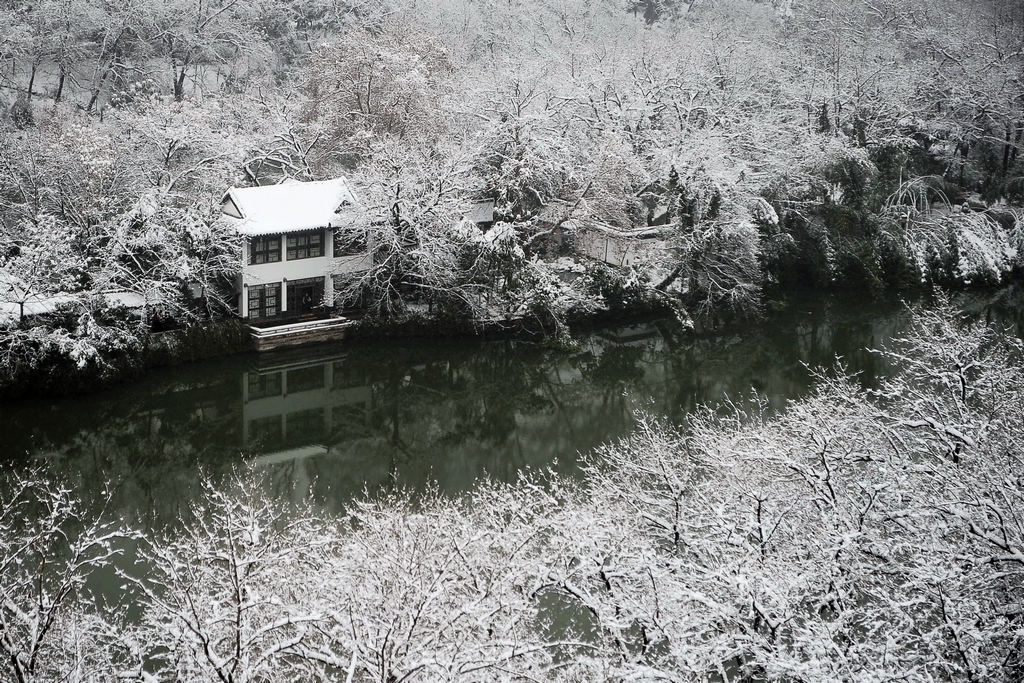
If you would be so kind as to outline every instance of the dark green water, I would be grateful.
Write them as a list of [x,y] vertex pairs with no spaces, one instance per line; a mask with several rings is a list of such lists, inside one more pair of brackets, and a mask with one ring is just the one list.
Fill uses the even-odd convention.
[[[870,385],[884,368],[879,357],[863,350],[881,345],[905,327],[908,313],[900,304],[839,299],[794,301],[755,324],[723,333],[684,337],[658,321],[588,334],[574,352],[556,351],[521,341],[411,340],[312,348],[281,354],[239,357],[160,371],[143,381],[78,399],[0,404],[0,455],[10,468],[43,460],[78,484],[81,492],[96,491],[105,478],[118,485],[116,504],[123,519],[144,524],[165,521],[200,494],[199,473],[204,470],[216,475],[237,466],[260,468],[270,475],[272,494],[290,498],[309,490],[329,510],[339,509],[355,494],[399,485],[421,487],[434,480],[443,491],[460,492],[484,475],[510,480],[526,467],[572,471],[579,454],[630,432],[638,409],[679,421],[697,405],[760,392],[776,407],[805,393],[811,385],[806,365],[831,365],[838,355]],[[1019,322],[1020,310],[1006,291],[966,303],[977,314]]]

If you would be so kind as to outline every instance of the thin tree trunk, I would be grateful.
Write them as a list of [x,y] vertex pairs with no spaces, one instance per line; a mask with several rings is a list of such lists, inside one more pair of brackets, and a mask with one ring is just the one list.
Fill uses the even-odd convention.
[[1012,133],[1011,127],[1009,123],[1007,123],[1005,131],[1005,140],[1002,164],[1002,172],[1004,176],[1008,173],[1010,161]]
[[658,284],[656,285],[655,290],[664,291],[678,278],[682,271],[682,266],[680,265],[675,268],[671,273]]
[[108,63],[92,91],[90,99],[86,107],[87,112],[92,113],[107,79],[113,68],[113,63],[112,61]]
[[36,75],[37,66],[34,62],[31,66],[30,77],[27,90],[27,101],[30,102],[32,98],[35,77]]
[[959,167],[959,185],[963,186],[965,177],[965,168],[969,153],[969,143],[964,142],[960,144],[961,161]]
[[183,64],[180,71],[181,72],[175,71],[174,90],[174,95],[175,101],[183,101],[183,92],[184,82],[186,75],[186,65]]
[[59,77],[58,84],[55,96],[55,102],[60,102],[62,97],[62,93],[64,88],[66,76],[66,69],[64,65],[61,65]]

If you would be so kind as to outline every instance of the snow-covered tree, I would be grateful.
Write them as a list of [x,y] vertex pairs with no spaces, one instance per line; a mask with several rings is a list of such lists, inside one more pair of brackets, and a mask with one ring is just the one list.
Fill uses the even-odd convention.
[[[779,411],[756,399],[695,411],[681,428],[644,416],[632,436],[602,448],[589,460],[582,478],[526,475],[514,484],[482,483],[464,497],[390,495],[351,504],[343,518],[330,520],[269,495],[255,472],[206,481],[202,500],[167,531],[139,540],[138,562],[118,564],[126,591],[143,609],[131,627],[106,617],[81,591],[92,566],[114,560],[113,527],[90,521],[66,490],[16,476],[0,510],[3,647],[25,654],[1,665],[22,667],[26,680],[46,680],[73,667],[101,675],[243,681],[294,677],[337,680],[676,680],[693,678],[842,680],[891,678],[1019,680],[1022,670],[1019,628],[1024,587],[1024,486],[1019,479],[1024,422],[1021,340],[984,325],[966,325],[946,301],[916,314],[908,332],[885,351],[894,373],[871,392],[839,368],[816,373],[816,390]],[[41,561],[68,579],[50,583]]]
[[237,478],[226,486],[206,481],[204,506],[193,510],[165,535],[145,540],[138,551],[142,571],[120,570],[127,585],[137,592],[145,612],[136,629],[161,678],[247,682],[286,678],[314,679],[324,677],[327,670],[343,670],[351,661],[325,635],[331,603],[317,601],[323,596],[322,583],[327,577],[329,549],[335,542],[329,529],[308,513],[290,514],[275,502],[251,479]]
[[194,322],[196,317],[205,318],[231,310],[233,279],[239,270],[240,237],[221,221],[212,206],[177,207],[155,193],[141,197],[137,205],[123,215],[114,218],[104,225],[101,237],[103,268],[93,275],[97,285],[104,289],[123,289],[140,295],[149,311],[184,322]]
[[347,524],[353,531],[336,550],[332,584],[326,592],[332,611],[332,635],[354,652],[357,671],[368,680],[473,681],[548,678],[558,670],[557,650],[573,644],[554,634],[543,633],[535,581],[537,521],[557,503],[557,498],[535,486],[518,489],[499,486],[481,491],[473,508],[439,497],[415,502],[401,495],[353,507]]
[[347,210],[346,219],[352,221],[357,229],[343,231],[336,246],[362,251],[369,247],[372,258],[368,270],[339,277],[336,295],[340,302],[359,301],[369,310],[386,318],[404,312],[408,303],[424,303],[447,312],[471,313],[480,306],[480,286],[474,282],[474,264],[461,258],[465,247],[477,239],[475,234],[462,228],[475,188],[466,152],[459,148],[436,148],[428,151],[407,149],[401,142],[389,141],[376,148],[372,160],[364,164],[356,180],[361,188],[360,204]]
[[337,43],[324,46],[311,56],[307,77],[307,85],[312,117],[322,120],[337,144],[344,146],[349,154],[360,152],[366,135],[384,135],[412,139],[416,136],[432,137],[444,133],[448,123],[443,102],[451,84],[451,68],[445,46],[437,39],[421,29],[415,29],[400,21],[391,20],[375,31],[357,30],[348,33]]
[[27,305],[30,313],[35,303],[36,312],[48,312],[52,310],[49,300],[59,296],[70,297],[80,296],[85,265],[85,260],[72,244],[72,236],[67,233],[53,216],[41,215],[33,222],[22,222],[18,237],[0,238],[0,302],[18,307],[16,323],[25,324]]
[[47,472],[36,470],[24,473],[10,472],[0,484],[0,619],[0,671],[10,680],[25,683],[48,681],[65,677],[74,672],[84,681],[101,672],[112,673],[97,637],[111,631],[109,623],[96,608],[96,601],[87,584],[94,573],[109,568],[124,551],[126,542],[136,536],[108,518],[108,511],[87,509],[68,483],[57,483]]

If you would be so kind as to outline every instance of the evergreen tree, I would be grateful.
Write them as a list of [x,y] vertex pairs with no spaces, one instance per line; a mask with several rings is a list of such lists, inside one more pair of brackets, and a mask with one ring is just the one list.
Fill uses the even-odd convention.
[[627,5],[627,10],[635,15],[641,12],[646,23],[650,25],[666,19],[673,19],[682,14],[684,5],[688,8],[690,3],[685,0],[631,0]]
[[706,215],[706,218],[713,219],[719,215],[721,209],[722,199],[720,190],[716,187],[714,187],[711,194]]
[[818,132],[824,134],[830,134],[832,131],[832,125],[828,103],[823,102],[819,111],[818,120]]
[[672,164],[668,176],[668,181],[666,194],[667,204],[667,216],[670,223],[679,215],[680,209],[680,196],[681,190],[679,180],[679,175],[676,167]]
[[19,95],[14,104],[11,106],[9,114],[12,121],[16,128],[23,129],[30,127],[34,125],[34,115],[30,104],[24,95]]

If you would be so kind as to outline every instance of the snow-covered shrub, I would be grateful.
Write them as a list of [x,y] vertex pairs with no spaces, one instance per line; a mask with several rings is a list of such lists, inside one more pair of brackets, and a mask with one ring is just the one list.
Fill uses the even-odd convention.
[[764,198],[758,197],[752,203],[749,210],[751,218],[755,224],[764,230],[770,231],[779,227],[779,217],[774,207]]
[[[84,300],[60,306],[53,314],[34,318],[26,327],[0,329],[0,390],[14,392],[69,391],[72,387],[107,379],[131,368],[139,361],[145,345],[145,330],[133,316],[102,308],[102,303]],[[88,308],[95,303],[98,309]]]
[[949,262],[952,277],[963,285],[993,283],[999,282],[1004,274],[1011,269],[1018,257],[1017,249],[1011,243],[1009,237],[996,222],[983,213],[966,213],[946,219],[949,238]]
[[709,313],[721,309],[739,311],[755,308],[759,304],[762,279],[760,259],[760,234],[756,226],[748,221],[722,220],[697,226],[683,241],[682,260],[688,283],[687,294],[703,313]]
[[1008,231],[1007,236],[1010,248],[1016,252],[1016,256],[1012,263],[1013,267],[1018,269],[1024,267],[1024,209],[1013,209],[1006,212],[1008,216],[1012,217],[1013,222]]
[[860,207],[867,198],[878,170],[866,149],[854,146],[848,140],[838,137],[813,138],[816,142],[802,151],[800,159],[792,167],[779,169],[778,174],[770,178],[764,192],[771,201],[797,202],[803,204],[828,204]]
[[904,242],[911,261],[918,269],[922,282],[932,281],[941,284],[975,285],[997,283],[1020,263],[1021,253],[1020,230],[1006,231],[986,214],[969,212],[948,214],[935,217],[910,213],[902,218]]
[[526,262],[526,257],[519,234],[511,224],[499,221],[485,233],[481,233],[475,226],[471,229],[476,231],[482,262],[478,265],[486,274],[490,286],[500,289],[505,292],[516,289],[519,285],[520,277]]
[[515,317],[523,316],[538,323],[543,330],[557,338],[566,337],[568,332],[566,325],[568,319],[573,315],[583,315],[601,310],[605,305],[600,297],[588,291],[579,280],[568,282],[561,277],[557,268],[536,258],[528,262],[524,278],[524,288],[521,293],[522,298],[515,308]]
[[35,119],[31,105],[23,95],[19,95],[15,101],[11,106],[8,114],[13,125],[18,129],[24,129],[34,125]]
[[809,172],[817,179],[815,183],[817,189],[826,204],[849,205],[856,206],[862,204],[878,171],[866,149],[852,146],[838,138],[828,138],[822,149],[822,155],[811,164]]
[[834,283],[838,273],[838,246],[827,222],[815,214],[808,215],[790,210],[783,215],[778,229],[774,231],[761,230],[761,256],[766,281],[773,284],[826,287]]

